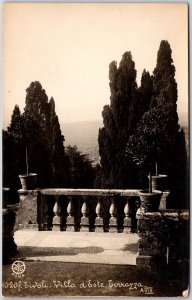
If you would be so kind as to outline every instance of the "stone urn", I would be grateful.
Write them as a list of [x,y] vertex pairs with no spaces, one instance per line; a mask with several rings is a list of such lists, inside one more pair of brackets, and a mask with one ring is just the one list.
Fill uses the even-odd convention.
[[26,174],[19,175],[20,180],[21,184],[23,190],[32,190],[36,187],[37,175],[36,173],[29,173],[28,175]]
[[162,192],[158,190],[154,190],[153,192],[149,192],[149,190],[141,190],[140,192],[139,190],[139,195],[141,203],[140,208],[142,213],[143,212],[154,212],[159,210],[160,202],[162,196]]
[[168,176],[163,174],[159,174],[157,175],[153,175],[151,176],[152,182],[152,190],[157,190],[164,191],[166,188],[167,178]]

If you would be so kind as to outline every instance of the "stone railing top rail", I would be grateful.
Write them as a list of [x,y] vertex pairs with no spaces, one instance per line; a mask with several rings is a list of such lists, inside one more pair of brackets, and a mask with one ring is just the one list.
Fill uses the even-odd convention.
[[189,220],[189,210],[187,209],[180,209],[182,210],[176,209],[169,209],[161,210],[157,212],[142,212],[141,208],[140,210],[139,208],[136,215],[138,220],[140,219],[151,220],[168,220],[172,221]]
[[[117,196],[122,196],[127,197],[138,196],[139,194],[139,190],[137,189],[80,189],[60,188],[47,188],[45,189],[25,190],[20,189],[18,192],[20,193],[18,194],[27,194],[33,192],[38,192],[43,195],[47,195],[58,196],[62,195],[71,196],[94,196],[98,197]],[[169,191],[164,191],[166,192],[162,192],[165,194],[169,193]]]
[[59,189],[41,189],[40,192],[43,195],[53,195],[57,196],[61,195],[72,196],[95,196],[99,197],[116,196],[138,196],[138,191],[140,190],[129,189],[125,190],[121,189],[63,189],[57,188]]

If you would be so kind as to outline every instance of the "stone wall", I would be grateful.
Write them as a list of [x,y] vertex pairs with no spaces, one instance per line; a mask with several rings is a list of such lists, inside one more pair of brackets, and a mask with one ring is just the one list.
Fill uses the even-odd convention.
[[168,266],[175,267],[177,270],[178,265],[188,261],[189,257],[189,213],[187,210],[183,211],[169,210],[161,210],[158,212],[150,212],[144,213],[139,209],[136,216],[138,221],[137,225],[138,227],[138,234],[140,238],[138,245],[138,255],[136,261],[136,265],[141,268],[147,269],[156,272],[160,272]]

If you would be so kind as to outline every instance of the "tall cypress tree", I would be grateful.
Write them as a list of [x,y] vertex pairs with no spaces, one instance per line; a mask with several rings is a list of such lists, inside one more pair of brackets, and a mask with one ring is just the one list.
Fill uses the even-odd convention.
[[141,84],[139,88],[138,87],[137,99],[138,97],[135,109],[136,111],[138,121],[141,117],[142,117],[145,112],[149,110],[149,108],[153,93],[153,76],[151,76],[149,72],[147,72],[144,68],[141,78]]
[[16,129],[14,128],[18,126],[20,122],[19,122],[21,115],[20,109],[18,105],[15,105],[11,118],[11,122],[9,127],[8,128],[9,131],[12,131]]
[[33,120],[34,126],[38,129],[38,133],[31,139],[28,156],[29,160],[29,164],[30,172],[34,172],[38,173],[38,182],[39,186],[43,187],[52,186],[53,178],[53,173],[50,162],[49,143],[48,136],[47,131],[48,133],[49,115],[50,117],[48,98],[45,91],[41,85],[38,81],[33,81],[30,85],[26,90],[26,104],[24,109],[24,113],[26,117],[26,123],[28,119]]
[[42,130],[46,130],[49,118],[49,109],[48,96],[47,96],[45,91],[42,87],[42,86],[39,81],[35,81],[30,84],[30,85],[26,90],[26,99],[24,111],[25,111],[26,115],[32,116],[35,121],[41,126]]
[[10,199],[11,203],[16,203],[19,199],[17,191],[20,187],[20,181],[18,175],[26,172],[25,163],[25,146],[22,139],[21,140],[23,128],[23,118],[18,105],[15,105],[11,118],[11,122],[7,129],[7,131],[3,131],[3,186],[10,188]]
[[50,154],[50,158],[53,174],[53,182],[54,186],[61,187],[66,187],[70,185],[69,163],[69,159],[67,155],[65,154],[64,141],[65,140],[63,135],[62,135],[59,122],[58,117],[55,111],[55,103],[53,98],[51,98],[49,102],[49,111],[50,115],[47,133],[48,133],[48,137]]
[[[45,91],[39,82],[35,81],[36,82],[32,82],[27,90],[25,112],[28,115],[32,116],[35,121],[40,127],[40,132],[38,142],[39,155],[35,155],[41,158],[39,165],[40,167],[39,172],[42,173],[42,178],[44,178],[45,182],[48,186],[59,187],[64,187],[69,186],[70,182],[69,165],[69,158],[65,155],[64,140],[64,136],[62,135],[59,122],[58,117],[55,111],[55,103],[52,97],[49,102]],[[36,161],[34,161],[34,165],[38,165]]]
[[175,78],[175,66],[173,65],[172,52],[169,42],[165,40],[161,41],[159,49],[157,55],[157,61],[156,66],[153,73],[154,74],[153,83],[153,95],[151,103],[151,107],[157,107],[167,105],[165,106],[170,105],[175,106],[175,111],[176,109],[177,95],[177,84]]
[[169,43],[166,41],[161,41],[157,56],[157,63],[153,73],[153,92],[150,104],[150,110],[144,114],[134,133],[129,139],[126,149],[128,155],[139,167],[140,171],[140,175],[142,174],[141,182],[145,182],[145,179],[149,171],[154,171],[155,161],[157,161],[159,165],[159,171],[168,175],[169,180],[168,185],[171,191],[171,195],[169,198],[169,203],[170,207],[179,207],[186,206],[186,184],[187,180],[186,155],[186,147],[183,133],[178,123],[177,106],[177,84],[175,80],[175,68],[173,64],[172,53]]
[[[12,117],[8,132],[22,149],[27,140],[29,171],[38,173],[38,185],[41,187],[64,187],[69,186],[70,177],[69,174],[69,163],[68,158],[65,154],[64,144],[64,138],[61,132],[58,118],[55,111],[55,104],[52,98],[49,102],[45,91],[37,80],[36,81],[31,83],[29,87],[26,90],[26,103],[23,114],[21,114],[18,106],[15,107]],[[26,170],[21,170],[22,163],[18,171],[19,171],[17,175],[26,172]],[[23,157],[22,161],[25,161],[25,151],[20,151]]]
[[16,163],[16,166],[18,161],[18,165],[17,170],[18,174],[22,174],[26,173],[26,165],[25,156],[28,138],[30,135],[32,140],[33,138],[32,132],[36,129],[32,126],[34,125],[31,121],[31,119],[27,118],[24,113],[22,114],[21,115],[20,109],[18,105],[15,105],[12,116],[11,117],[11,122],[9,126],[7,132],[10,138],[13,142],[14,143],[15,151],[13,156]]
[[18,105],[15,105],[11,118],[11,122],[9,127],[8,127],[7,131],[3,131],[3,186],[9,187],[11,193],[10,198],[12,202],[18,201],[18,195],[17,191],[20,187],[20,183],[18,175],[25,172],[25,149],[20,137],[22,120],[22,116]]
[[124,155],[125,147],[129,137],[137,121],[134,113],[137,89],[135,64],[133,60],[130,52],[125,52],[117,69],[117,64],[114,60],[109,66],[109,75],[111,96],[110,97],[110,105],[105,105],[102,114],[104,127],[99,130],[99,135],[98,139],[99,145],[99,150],[101,161],[102,176],[95,182],[102,187],[111,187],[121,188],[128,187],[133,184],[129,163],[125,160]]
[[154,74],[153,89],[153,95],[151,103],[151,107],[154,107],[159,110],[165,110],[169,112],[174,120],[174,134],[173,132],[173,128],[170,127],[168,130],[174,136],[175,142],[172,147],[173,149],[169,157],[169,161],[163,167],[167,172],[169,176],[169,186],[172,191],[172,197],[170,197],[170,207],[179,207],[186,206],[187,198],[187,162],[186,145],[183,132],[180,127],[178,118],[177,109],[177,100],[178,96],[177,89],[177,84],[175,78],[175,67],[173,63],[172,55],[172,51],[170,45],[168,41],[162,40],[157,55],[157,63],[153,73]]

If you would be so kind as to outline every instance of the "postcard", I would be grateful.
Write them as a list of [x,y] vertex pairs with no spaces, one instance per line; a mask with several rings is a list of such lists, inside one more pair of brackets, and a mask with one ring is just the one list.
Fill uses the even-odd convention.
[[189,94],[188,77],[188,5],[184,3],[3,3],[3,10],[3,151],[3,166],[2,251],[3,255],[2,272],[2,295],[8,297],[83,297],[87,296],[176,297],[189,295],[189,120],[188,98]]

